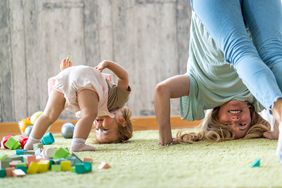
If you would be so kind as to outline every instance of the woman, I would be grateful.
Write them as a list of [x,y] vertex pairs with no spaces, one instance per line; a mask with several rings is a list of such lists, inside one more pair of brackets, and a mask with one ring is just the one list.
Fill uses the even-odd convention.
[[[193,10],[191,26],[187,74],[172,77],[158,84],[155,89],[155,108],[160,134],[160,144],[165,145],[173,143],[170,124],[170,98],[176,98],[180,97],[181,113],[183,119],[194,120],[203,118],[205,109],[215,109],[222,110],[222,107],[230,107],[225,112],[230,115],[230,119],[227,123],[223,121],[221,113],[217,114],[216,121],[231,130],[232,138],[241,138],[245,136],[252,125],[253,120],[251,115],[252,113],[249,109],[249,118],[245,121],[242,113],[244,110],[253,108],[258,112],[264,109],[270,110],[273,114],[277,122],[281,122],[282,112],[282,77],[280,76],[282,71],[282,25],[281,0],[275,0],[268,1],[260,0],[233,0],[229,1],[219,0],[198,0],[190,2]],[[264,129],[263,135],[268,138],[277,138],[277,128],[275,132],[265,132],[269,129]],[[245,129],[244,133],[237,134],[234,129]],[[231,126],[234,126],[233,131]]]

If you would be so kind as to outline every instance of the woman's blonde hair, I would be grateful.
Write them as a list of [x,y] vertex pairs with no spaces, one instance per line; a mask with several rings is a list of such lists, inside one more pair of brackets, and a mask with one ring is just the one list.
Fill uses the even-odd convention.
[[133,134],[133,131],[131,119],[131,112],[129,108],[127,107],[123,107],[121,110],[123,117],[125,120],[126,121],[122,124],[118,124],[119,138],[118,142],[125,142],[131,138]]
[[[211,111],[203,121],[201,125],[201,129],[203,129],[199,132],[186,132],[180,131],[178,132],[176,137],[178,142],[183,143],[191,143],[203,140],[220,141],[232,140],[235,139],[235,135],[234,135],[229,127],[225,125],[220,123],[218,120],[218,114],[220,107],[216,107]],[[257,113],[254,108],[250,103],[249,105],[251,116],[251,126],[244,137],[242,138],[246,139],[255,138],[259,138],[263,137],[263,133],[270,130],[270,124]]]

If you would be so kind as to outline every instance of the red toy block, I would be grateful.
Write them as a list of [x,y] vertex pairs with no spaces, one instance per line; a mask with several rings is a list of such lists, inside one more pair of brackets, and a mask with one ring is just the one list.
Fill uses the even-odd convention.
[[21,145],[21,148],[25,148],[24,147],[28,139],[28,137],[23,135],[22,134],[19,138],[19,141]]
[[7,145],[5,145],[8,140],[11,136],[12,135],[8,135],[4,137],[3,137],[1,141],[1,147],[7,149],[9,148],[5,146]]

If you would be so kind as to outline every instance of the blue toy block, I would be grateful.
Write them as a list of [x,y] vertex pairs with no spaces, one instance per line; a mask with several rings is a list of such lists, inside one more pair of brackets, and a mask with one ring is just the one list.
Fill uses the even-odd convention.
[[75,164],[75,172],[78,174],[82,174],[87,173],[92,171],[92,163],[88,162],[85,162],[81,163]]
[[256,159],[256,160],[252,162],[251,167],[253,168],[260,167],[260,159]]
[[55,141],[53,134],[50,132],[49,132],[45,134],[44,135],[41,140],[41,143],[44,145],[49,145],[54,143]]

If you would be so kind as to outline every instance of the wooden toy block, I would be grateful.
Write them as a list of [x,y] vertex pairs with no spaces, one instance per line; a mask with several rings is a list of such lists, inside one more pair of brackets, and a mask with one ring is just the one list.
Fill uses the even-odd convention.
[[47,172],[49,169],[50,165],[50,161],[48,160],[41,160],[37,163],[38,167],[37,171],[38,173]]
[[71,171],[72,168],[71,161],[67,160],[63,161],[62,160],[60,164],[61,166],[61,170],[64,171]]
[[32,161],[29,165],[27,171],[28,174],[33,174],[37,173],[39,167],[37,163],[37,162]]
[[1,141],[1,147],[7,149],[9,148],[5,145],[8,140],[11,136],[12,135],[6,135],[8,136],[4,136]]
[[22,163],[18,163],[16,166],[16,168],[21,166],[26,167],[27,167],[27,164],[24,162],[20,162]]
[[23,162],[24,161],[24,157],[19,155],[10,155],[12,156],[8,156],[8,160],[12,161],[17,160],[19,160]]
[[0,161],[5,161],[8,157],[9,156],[5,154],[1,154],[0,152]]
[[16,169],[20,169],[26,173],[27,173],[27,166],[16,166]]
[[52,158],[54,155],[57,149],[58,148],[44,148],[41,153],[43,157],[48,158]]
[[5,144],[6,147],[12,150],[19,149],[21,146],[19,142],[20,141],[17,141],[14,137],[10,137]]
[[26,158],[26,162],[28,165],[29,166],[31,162],[37,161],[36,160],[36,156],[34,155],[30,155],[32,156],[27,156]]
[[54,159],[65,158],[67,158],[70,154],[68,150],[69,149],[64,148],[61,148],[57,149],[53,156]]
[[50,132],[46,133],[45,133],[41,140],[41,143],[44,145],[49,145],[54,143],[55,141],[53,134]]
[[28,138],[29,137],[21,135],[19,138],[19,142],[21,146],[21,148],[25,148],[24,147],[27,142]]
[[12,167],[17,167],[15,166],[19,164],[23,162],[20,160],[12,160],[14,161],[10,161],[9,166]]
[[37,144],[33,144],[33,150],[39,149],[43,150],[44,148],[43,144],[41,143],[35,143]]
[[91,172],[92,170],[92,163],[88,162],[83,162],[84,166],[86,172]]
[[14,169],[12,172],[14,177],[22,177],[26,175],[26,173],[21,169]]
[[21,149],[17,149],[16,151],[16,155],[33,155],[36,153],[32,150],[27,150]]
[[78,174],[82,174],[86,173],[86,171],[85,167],[83,163],[79,163],[75,165],[75,172]]
[[93,159],[91,158],[86,158],[88,157],[84,158],[83,157],[83,162],[88,162],[93,163]]
[[67,157],[67,159],[72,161],[72,165],[75,166],[75,164],[82,163],[83,162],[78,156],[73,153],[72,152],[71,156]]
[[36,148],[38,149],[34,150],[34,155],[38,156],[41,155],[41,149],[40,148]]
[[61,165],[59,164],[54,164],[52,165],[51,166],[51,170],[55,172],[61,171]]
[[0,169],[0,178],[2,178],[6,177],[6,170],[4,169]]
[[13,170],[16,168],[12,167],[8,167],[4,170],[6,170],[6,176],[8,177],[12,177],[13,175]]
[[105,162],[101,162],[98,168],[101,169],[108,169],[112,167],[107,163]]
[[260,165],[260,159],[256,159],[256,160],[252,162],[251,167],[253,168],[260,167],[261,163]]
[[8,167],[9,167],[9,165],[10,161],[8,160],[4,160],[6,161],[0,161],[0,169],[4,169]]

